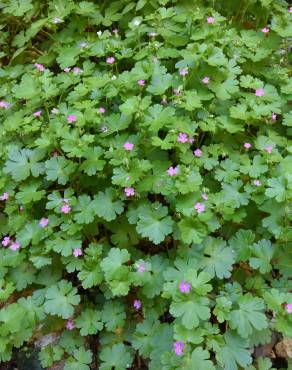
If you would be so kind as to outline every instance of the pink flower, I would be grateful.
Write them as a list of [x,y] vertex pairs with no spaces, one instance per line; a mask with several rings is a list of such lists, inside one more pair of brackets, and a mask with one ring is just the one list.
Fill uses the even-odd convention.
[[113,57],[109,57],[106,59],[106,63],[111,64],[113,64],[115,62],[115,58]]
[[53,20],[54,25],[55,24],[58,24],[64,21],[61,20],[63,19],[61,19],[57,17],[56,16]]
[[101,107],[98,109],[99,113],[104,114],[105,112],[106,111],[104,107]]
[[286,303],[286,310],[288,313],[292,313],[292,303],[288,303],[287,305]]
[[264,94],[264,89],[262,88],[258,88],[260,89],[256,89],[255,94],[257,97],[262,97]]
[[173,346],[174,351],[177,356],[181,356],[183,355],[184,347],[185,349],[185,344],[181,341],[176,341]]
[[64,72],[66,72],[66,73],[70,72],[71,68],[70,67],[66,67],[65,69],[64,67]]
[[75,75],[83,72],[82,69],[81,69],[78,67],[74,67],[73,70],[73,72]]
[[178,174],[179,170],[178,166],[174,167],[172,167],[172,166],[168,168],[167,172],[169,176],[176,176],[174,175]]
[[79,44],[80,48],[84,48],[87,47],[88,44],[86,42],[82,42]]
[[269,145],[271,146],[267,146],[265,149],[266,152],[270,154],[272,153],[273,147],[274,146]]
[[145,271],[145,264],[146,263],[142,262],[137,266],[137,272],[142,273]]
[[254,179],[253,184],[258,187],[262,185],[261,184],[260,180],[255,180]]
[[176,96],[181,96],[181,90],[179,89],[173,89],[173,93],[174,92]]
[[210,77],[206,76],[202,79],[202,81],[204,84],[208,84],[210,80]]
[[130,151],[132,151],[134,147],[134,144],[129,142],[126,142],[123,146],[125,150]]
[[209,16],[208,18],[207,16],[207,23],[209,24],[213,24],[215,21],[214,17]]
[[163,105],[166,105],[167,103],[167,99],[165,98],[163,98],[160,103]]
[[182,280],[179,286],[179,291],[180,289],[181,293],[187,294],[189,293],[191,288],[191,284],[183,280]]
[[266,34],[269,33],[270,29],[269,31],[269,28],[266,27],[261,30],[261,31]]
[[9,103],[4,101],[0,101],[0,108],[8,109],[10,106],[10,104]]
[[13,242],[10,246],[9,248],[13,251],[15,251],[19,249],[20,248],[20,244],[17,242]]
[[74,323],[72,319],[68,319],[70,320],[67,320],[66,327],[66,329],[71,331],[71,329],[72,331],[75,327]]
[[73,252],[73,255],[76,257],[78,257],[82,255],[83,254],[81,248],[75,248]]
[[39,226],[43,228],[47,227],[49,223],[49,219],[47,218],[41,218],[41,220],[39,222]]
[[71,210],[71,208],[69,204],[66,204],[62,206],[61,209],[61,213],[68,214]]
[[134,188],[130,187],[126,187],[124,190],[125,194],[127,197],[133,196],[135,195],[135,191]]
[[33,115],[35,117],[40,117],[42,112],[41,110],[34,112]]
[[137,310],[139,310],[141,308],[142,304],[140,300],[134,300],[133,305],[133,307]]
[[188,74],[188,70],[189,69],[185,68],[181,70],[180,71],[180,75],[182,76],[186,76]]
[[185,133],[179,133],[177,138],[178,142],[184,143],[188,142],[188,135]]
[[8,246],[10,242],[10,238],[11,237],[7,236],[3,238],[2,242],[2,246],[6,247],[7,246]]
[[34,65],[38,71],[43,72],[45,71],[45,68],[42,64],[36,63]]
[[116,34],[119,32],[118,29],[113,29],[112,32]]
[[0,200],[3,201],[10,199],[9,198],[9,194],[6,192],[5,192],[0,196]]
[[53,108],[51,111],[52,114],[58,114],[59,112],[60,111],[56,108]]
[[244,148],[248,149],[252,147],[253,146],[249,143],[244,143]]
[[197,211],[199,214],[204,212],[205,210],[205,205],[201,203],[197,202],[194,207]]
[[59,156],[58,150],[57,152],[56,149],[53,153],[53,157],[55,157]]
[[76,115],[68,115],[67,118],[68,123],[71,123],[76,121],[77,119]]
[[197,149],[193,152],[196,157],[201,157],[202,155],[202,151],[199,149]]
[[289,13],[292,13],[292,7],[289,8]]
[[272,119],[274,122],[277,118],[277,114],[273,113],[272,115]]
[[138,85],[143,86],[145,85],[145,80],[141,80],[143,79],[139,80],[138,80],[137,84],[138,82]]
[[192,144],[194,143],[194,138],[189,138],[189,143]]
[[202,193],[201,195],[202,199],[207,201],[208,199],[208,195],[206,193]]

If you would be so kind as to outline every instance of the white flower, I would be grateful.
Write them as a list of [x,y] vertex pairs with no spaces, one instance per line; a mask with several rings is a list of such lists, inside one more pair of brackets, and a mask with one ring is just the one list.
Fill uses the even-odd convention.
[[135,26],[139,26],[141,22],[141,21],[137,19],[133,21],[133,23]]
[[102,31],[98,31],[95,33],[99,36],[103,35],[102,34]]
[[114,75],[111,77],[111,80],[116,80],[117,77]]

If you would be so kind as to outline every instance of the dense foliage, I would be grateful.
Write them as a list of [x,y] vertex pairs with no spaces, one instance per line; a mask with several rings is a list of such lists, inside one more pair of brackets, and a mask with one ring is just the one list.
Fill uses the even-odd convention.
[[55,335],[40,351],[40,360],[44,369],[65,358],[65,370],[147,368],[151,370],[272,369],[271,359],[253,356],[254,346],[270,342],[273,331],[284,337],[292,336],[292,297],[291,292],[292,250],[291,211],[292,185],[291,106],[292,88],[289,50],[292,34],[292,10],[284,0],[209,1],[151,0],[85,1],[61,0],[6,0],[2,5],[0,91],[1,142],[0,225],[2,240],[0,251],[0,361],[9,361],[13,349],[29,345],[49,334]]

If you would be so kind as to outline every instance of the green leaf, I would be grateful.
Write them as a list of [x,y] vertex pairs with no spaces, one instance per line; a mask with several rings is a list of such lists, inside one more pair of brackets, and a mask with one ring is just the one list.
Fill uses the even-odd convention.
[[99,192],[97,196],[94,197],[94,202],[96,214],[107,221],[111,221],[115,219],[117,216],[123,212],[123,202],[119,200],[114,200],[115,198],[115,193],[113,189],[109,188],[104,192]]
[[264,302],[262,299],[255,297],[248,293],[248,294],[239,297],[237,301],[239,308],[230,312],[230,327],[237,330],[238,334],[245,338],[252,334],[253,328],[257,330],[261,330],[266,328],[268,324],[264,311],[265,307]]
[[74,306],[80,303],[80,297],[77,293],[77,289],[73,287],[71,283],[65,280],[61,280],[58,284],[52,286],[47,289],[45,296],[46,299],[44,305],[45,312],[52,315],[56,315],[63,318],[63,319],[67,319],[73,316],[74,310]]
[[192,219],[185,218],[178,223],[178,225],[180,232],[180,237],[183,242],[189,244],[193,243],[198,244],[202,242],[207,233],[206,228],[202,223],[196,220]]
[[152,77],[151,84],[147,87],[147,91],[152,94],[155,95],[161,95],[170,87],[172,80],[172,75],[167,73],[166,74],[167,70],[164,66],[160,66],[159,64],[155,64]]
[[128,347],[121,343],[117,343],[119,344],[115,344],[111,347],[106,347],[101,350],[100,354],[100,358],[102,362],[100,365],[100,370],[112,370],[113,366],[116,370],[125,370],[126,368],[131,366],[133,360],[133,356],[132,353]]
[[170,308],[170,312],[174,317],[178,317],[182,319],[182,324],[188,329],[193,329],[199,326],[200,320],[205,320],[209,319],[210,315],[210,311],[208,306],[209,302],[208,298],[200,297],[194,297],[194,300],[190,301],[179,302],[175,302],[171,303]]
[[192,353],[191,358],[186,359],[186,361],[183,367],[183,369],[188,370],[192,370],[195,368],[202,370],[215,370],[215,368],[213,364],[210,360],[210,353],[206,350],[205,350],[201,347],[197,347]]
[[102,330],[103,326],[103,324],[101,321],[101,312],[98,311],[93,309],[88,308],[84,310],[83,310],[80,316],[78,316],[75,320],[76,327],[80,329],[80,334],[83,336],[92,335],[97,333]]
[[285,178],[282,176],[281,176],[277,178],[272,178],[267,180],[267,182],[269,187],[270,188],[266,189],[265,194],[270,198],[275,198],[277,202],[280,202],[285,201],[286,197],[285,182]]
[[58,184],[65,185],[68,181],[71,174],[73,174],[76,168],[76,164],[75,164],[61,156],[56,156],[58,157],[54,157],[49,160],[45,162],[47,176],[46,177],[48,180],[55,181],[57,180]]
[[265,240],[263,239],[258,242],[251,247],[252,251],[252,255],[256,257],[251,257],[249,260],[250,266],[255,269],[259,269],[260,273],[263,274],[270,272],[272,268],[271,261],[273,257],[274,253],[273,247],[270,241],[271,240]]

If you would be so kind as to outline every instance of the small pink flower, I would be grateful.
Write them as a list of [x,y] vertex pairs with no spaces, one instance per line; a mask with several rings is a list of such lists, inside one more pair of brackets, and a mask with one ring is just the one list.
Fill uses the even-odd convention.
[[202,193],[201,195],[202,199],[207,201],[208,199],[208,195],[206,193]]
[[251,144],[247,142],[248,143],[244,143],[244,148],[248,149],[252,147],[252,145]]
[[273,146],[270,145],[266,147],[265,150],[267,153],[271,154],[273,149]]
[[184,143],[188,142],[188,135],[185,133],[179,133],[177,138],[178,142]]
[[7,236],[3,238],[2,242],[2,246],[6,247],[7,246],[8,246],[10,242],[10,238],[11,237]]
[[66,72],[66,73],[70,72],[71,68],[70,67],[66,67],[65,69],[64,67],[64,72]]
[[289,13],[292,13],[292,7],[289,8]]
[[269,28],[266,27],[261,30],[261,31],[266,34],[269,33],[270,29],[269,31]]
[[134,300],[133,305],[133,307],[137,310],[139,310],[141,308],[142,304],[140,300]]
[[54,25],[55,24],[58,24],[63,22],[62,19],[58,18],[59,17],[55,17],[53,20]]
[[145,85],[145,80],[141,80],[143,79],[139,80],[138,80],[137,84],[138,82],[138,85],[143,86]]
[[194,143],[194,138],[189,138],[189,143],[192,144]]
[[206,76],[202,79],[202,81],[204,84],[208,84],[210,80],[210,77]]
[[67,320],[66,325],[66,329],[71,331],[71,329],[72,331],[75,327],[74,323],[72,319],[68,319],[70,320]]
[[264,94],[264,89],[262,88],[258,88],[260,89],[256,89],[255,94],[257,97],[262,97]]
[[73,252],[73,255],[76,257],[78,257],[82,255],[83,254],[81,248],[75,248]]
[[9,198],[9,194],[6,192],[5,192],[0,196],[0,200],[3,201],[10,199]]
[[163,105],[167,105],[167,99],[165,98],[163,98],[160,103]]
[[188,70],[189,69],[185,68],[181,70],[180,71],[180,75],[182,76],[186,76],[188,74]]
[[173,346],[174,351],[177,356],[182,356],[183,354],[183,352],[185,348],[185,344],[181,341],[176,341]]
[[59,152],[55,150],[53,153],[53,157],[55,157],[59,156]]
[[105,112],[106,111],[104,107],[101,107],[98,109],[99,113],[104,114]]
[[197,149],[193,152],[196,157],[201,157],[202,155],[202,150],[198,149]]
[[254,179],[253,184],[258,187],[262,185],[261,184],[260,180],[255,180]]
[[207,16],[207,23],[209,24],[213,24],[215,21],[214,17],[209,16],[208,18]]
[[176,176],[174,175],[178,174],[179,170],[179,167],[178,166],[174,167],[173,168],[172,166],[168,168],[167,172],[169,176]]
[[83,72],[83,70],[78,67],[74,67],[73,70],[73,74],[75,74],[75,75]]
[[59,112],[60,111],[56,108],[53,108],[51,111],[52,114],[58,114]]
[[286,303],[286,310],[288,313],[292,313],[292,303],[288,303],[287,305]]
[[277,119],[277,115],[278,114],[274,113],[272,115],[272,120],[275,121]]
[[113,64],[115,62],[115,58],[113,57],[109,57],[106,59],[106,63],[111,64]]
[[0,101],[0,108],[8,109],[10,106],[10,104],[9,103],[4,101]]
[[182,280],[179,286],[179,291],[180,289],[181,293],[187,294],[189,293],[191,288],[191,284],[183,280]]
[[67,118],[68,123],[71,123],[77,121],[77,119],[76,115],[68,115]]
[[34,65],[38,71],[43,72],[45,71],[45,68],[42,64],[36,63]]
[[145,264],[146,263],[142,262],[137,266],[137,272],[141,273],[145,272]]
[[197,211],[199,214],[204,212],[205,210],[205,205],[201,203],[197,202],[194,207]]
[[68,204],[64,204],[61,208],[61,213],[67,214],[70,213],[71,209],[70,205]]
[[20,244],[17,242],[13,242],[10,246],[9,248],[13,251],[15,251],[19,249],[20,248]]
[[118,29],[114,29],[111,31],[115,34],[117,34],[119,32]]
[[130,151],[132,151],[134,147],[134,144],[129,142],[126,142],[123,146],[125,150]]
[[47,227],[49,223],[49,219],[47,218],[41,218],[41,220],[39,222],[39,226],[43,228]]
[[135,191],[134,188],[130,187],[126,187],[124,190],[125,194],[127,197],[133,196],[135,195]]
[[40,117],[42,112],[41,110],[34,112],[33,115],[35,117]]

